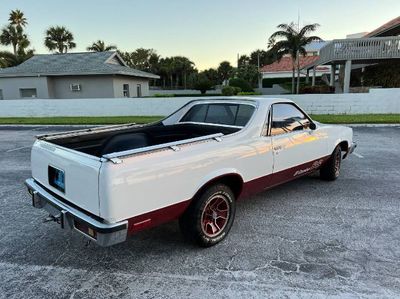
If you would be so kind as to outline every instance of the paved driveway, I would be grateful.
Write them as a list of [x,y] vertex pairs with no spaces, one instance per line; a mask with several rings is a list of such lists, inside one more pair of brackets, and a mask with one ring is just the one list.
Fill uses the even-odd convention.
[[177,223],[170,223],[135,235],[125,243],[109,248],[101,248],[86,242],[79,234],[62,231],[53,223],[41,223],[46,215],[44,211],[32,208],[23,181],[30,176],[30,147],[38,131],[49,132],[55,129],[41,127],[17,128],[0,127],[0,298],[104,298],[108,297],[129,298],[200,298],[295,297],[388,297],[400,297],[400,127],[369,128],[355,127],[355,137],[359,145],[357,153],[344,162],[341,177],[335,182],[324,182],[315,177],[306,177],[271,190],[239,203],[235,223],[227,239],[213,248],[201,249],[184,243],[178,229]]

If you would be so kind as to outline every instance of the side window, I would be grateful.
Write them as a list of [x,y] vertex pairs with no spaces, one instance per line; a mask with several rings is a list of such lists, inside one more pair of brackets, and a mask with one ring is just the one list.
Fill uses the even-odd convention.
[[294,105],[282,103],[283,104],[274,104],[272,107],[272,116],[271,135],[273,136],[288,133],[295,131],[300,131],[308,128],[310,124],[309,119],[296,107]]

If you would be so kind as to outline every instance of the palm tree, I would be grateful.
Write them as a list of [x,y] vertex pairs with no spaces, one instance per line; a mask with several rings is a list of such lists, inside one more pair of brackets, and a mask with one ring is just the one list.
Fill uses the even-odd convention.
[[30,50],[26,51],[26,52],[22,50],[19,54],[16,55],[10,52],[6,51],[0,51],[0,66],[1,68],[17,66],[18,65],[30,58],[34,55],[34,50]]
[[28,24],[23,12],[17,9],[18,10],[12,10],[9,15],[9,21],[11,25],[15,25],[17,27],[24,27]]
[[47,48],[51,51],[55,51],[58,53],[67,53],[68,49],[72,49],[76,47],[76,43],[74,42],[74,38],[72,33],[69,31],[63,26],[56,26],[54,27],[50,27],[46,32],[45,41],[44,43]]
[[0,43],[7,46],[10,45],[13,47],[13,51],[14,55],[17,55],[19,47],[23,48],[29,46],[29,41],[26,34],[23,33],[23,29],[22,27],[18,27],[10,24],[3,28],[1,32],[0,39]]
[[234,69],[228,61],[225,61],[221,62],[217,70],[221,81],[224,85],[231,76],[232,76],[233,70]]
[[93,42],[91,46],[87,47],[87,51],[99,52],[103,52],[108,51],[115,50],[118,48],[114,45],[105,45],[105,42],[101,40],[97,40],[96,42]]
[[[310,33],[315,31],[319,26],[319,24],[313,24],[307,25],[300,29],[296,29],[296,25],[293,23],[288,24],[281,24],[276,27],[281,30],[279,30],[272,34],[269,39],[269,47],[271,52],[275,54],[279,61],[284,56],[289,54],[292,59],[292,93],[294,93],[295,77],[295,71],[297,67],[297,83],[296,92],[299,93],[300,81],[300,55],[305,56],[307,55],[305,48],[306,45],[314,41],[322,41],[321,37],[315,36],[308,36]],[[276,41],[277,37],[280,40]]]

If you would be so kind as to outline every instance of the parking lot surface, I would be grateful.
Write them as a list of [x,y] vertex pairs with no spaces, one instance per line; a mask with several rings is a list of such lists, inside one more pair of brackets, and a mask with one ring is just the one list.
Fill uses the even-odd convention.
[[127,242],[108,248],[102,248],[88,242],[76,233],[63,231],[54,222],[44,223],[45,211],[33,208],[23,181],[30,176],[30,148],[36,134],[71,129],[64,127],[3,127],[0,133],[0,298],[211,298],[326,297],[349,298],[370,297],[389,298],[400,297],[400,127],[355,127],[354,132],[358,147],[355,154],[344,161],[340,178],[334,182],[321,181],[314,175],[285,184],[238,203],[235,223],[229,235],[222,243],[209,249],[198,248],[184,242],[175,221],[134,235]]

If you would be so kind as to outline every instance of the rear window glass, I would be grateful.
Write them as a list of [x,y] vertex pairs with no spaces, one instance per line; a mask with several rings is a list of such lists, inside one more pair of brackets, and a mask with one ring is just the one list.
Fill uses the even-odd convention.
[[227,104],[222,103],[218,104],[199,104],[192,107],[185,115],[181,120],[181,122],[196,122],[227,125],[236,126],[245,126],[250,119],[253,113],[255,108],[253,106],[244,104]]

